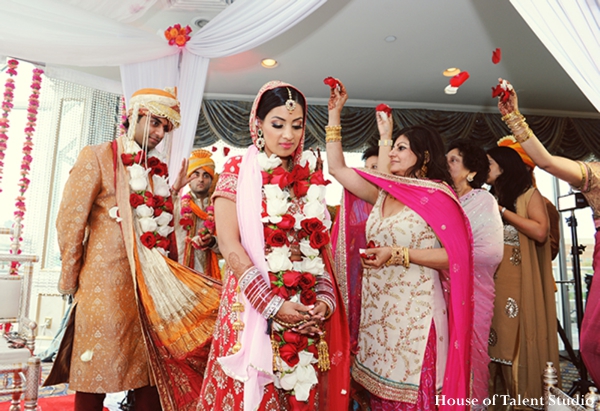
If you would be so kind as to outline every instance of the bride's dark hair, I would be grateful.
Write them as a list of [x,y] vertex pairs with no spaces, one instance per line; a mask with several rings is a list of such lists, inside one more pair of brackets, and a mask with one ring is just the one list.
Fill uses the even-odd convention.
[[289,97],[288,89],[291,93],[292,99],[298,103],[303,110],[303,117],[306,118],[306,114],[304,110],[306,106],[304,96],[291,86],[282,86],[267,91],[261,96],[256,114],[259,119],[264,120],[267,114],[274,108],[285,105],[285,104]]

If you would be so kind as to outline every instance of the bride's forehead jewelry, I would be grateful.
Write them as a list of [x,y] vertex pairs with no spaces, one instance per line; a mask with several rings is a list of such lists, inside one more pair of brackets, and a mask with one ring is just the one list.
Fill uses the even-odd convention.
[[286,88],[288,93],[288,99],[285,103],[285,106],[287,110],[291,113],[295,110],[297,104],[295,100],[293,100],[291,90],[288,88]]

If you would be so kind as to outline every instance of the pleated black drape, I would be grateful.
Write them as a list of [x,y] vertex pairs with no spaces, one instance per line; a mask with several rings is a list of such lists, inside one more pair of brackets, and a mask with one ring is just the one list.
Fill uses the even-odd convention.
[[[498,139],[510,133],[509,129],[501,120],[501,114],[460,112],[418,109],[394,109],[392,113],[397,131],[404,127],[419,124],[429,125],[438,129],[447,143],[460,139],[470,139],[486,149],[494,146]],[[530,115],[525,118],[534,132],[551,153],[573,159],[584,159],[593,155],[600,158],[600,119],[541,116]],[[252,103],[244,101],[214,100],[204,100],[197,127],[194,146],[203,147],[213,144],[220,139],[235,147],[246,147],[251,144],[248,122]],[[364,150],[368,145],[375,144],[379,137],[373,108],[345,107],[342,113],[342,124],[343,146],[345,151],[355,152]],[[327,123],[327,106],[309,105],[307,119],[305,148],[325,147],[325,134],[324,127]]]

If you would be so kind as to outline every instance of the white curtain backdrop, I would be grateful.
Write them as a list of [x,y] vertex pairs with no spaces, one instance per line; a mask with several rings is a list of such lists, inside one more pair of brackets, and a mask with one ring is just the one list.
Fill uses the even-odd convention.
[[535,33],[595,107],[600,112],[600,0],[510,0],[512,4]]
[[154,34],[118,21],[131,21],[145,12],[155,0],[0,0],[0,54],[42,63],[79,66],[120,66],[123,92],[127,100],[135,90],[145,87],[163,88],[167,86],[177,86],[182,110],[182,124],[175,134],[171,151],[170,168],[173,177],[178,170],[182,159],[188,156],[193,146],[195,128],[200,110],[209,62],[213,58],[229,56],[252,49],[286,31],[324,4],[327,0],[237,0],[192,36],[183,49],[170,46],[162,34]]

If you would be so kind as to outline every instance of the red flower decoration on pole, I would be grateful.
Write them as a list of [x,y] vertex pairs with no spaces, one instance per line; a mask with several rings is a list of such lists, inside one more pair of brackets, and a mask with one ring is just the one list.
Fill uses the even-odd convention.
[[168,41],[169,45],[175,45],[181,48],[189,41],[191,37],[189,35],[192,31],[191,27],[189,26],[182,27],[180,24],[176,24],[167,28],[164,33],[165,37]]
[[[14,80],[9,77],[6,81],[2,104],[2,115],[0,118],[0,181],[1,183],[3,169],[4,165],[5,151],[7,148],[7,144],[8,138],[7,131],[9,127],[9,121],[8,117],[13,107],[13,97],[14,99],[13,91],[15,87]],[[12,59],[7,62],[8,67],[7,74],[12,77],[17,75],[16,69],[19,63],[17,60]],[[0,193],[2,190],[0,187]]]

